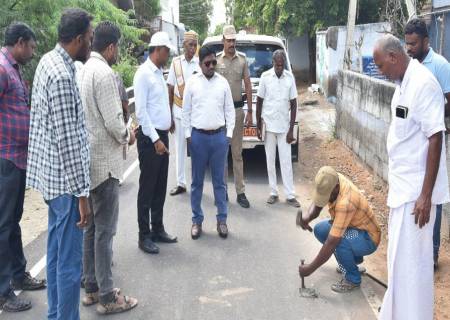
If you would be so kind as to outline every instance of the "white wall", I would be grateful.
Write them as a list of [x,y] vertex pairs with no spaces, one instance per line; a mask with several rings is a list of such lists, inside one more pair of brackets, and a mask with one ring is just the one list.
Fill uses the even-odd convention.
[[[321,86],[327,97],[336,95],[337,77],[337,72],[343,68],[346,37],[346,26],[331,27],[326,31],[321,31],[316,33],[316,59],[316,80]],[[363,41],[360,48],[353,48],[352,53],[352,63],[351,70],[363,73],[363,58],[372,59],[373,49],[375,42],[387,31],[391,30],[390,23],[372,23],[374,24],[356,25],[354,33],[354,42]],[[337,46],[336,50],[326,46],[326,35],[332,28],[337,29]]]

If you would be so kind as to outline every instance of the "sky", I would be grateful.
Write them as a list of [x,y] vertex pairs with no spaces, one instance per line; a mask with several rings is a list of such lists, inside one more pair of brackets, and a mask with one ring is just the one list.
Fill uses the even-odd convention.
[[226,20],[225,9],[224,0],[213,0],[213,11],[210,23],[209,32],[214,32],[216,25],[218,25],[225,22]]

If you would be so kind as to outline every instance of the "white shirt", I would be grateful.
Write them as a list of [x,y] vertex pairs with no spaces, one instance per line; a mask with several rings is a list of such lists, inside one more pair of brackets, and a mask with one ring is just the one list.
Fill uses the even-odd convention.
[[262,115],[267,131],[278,133],[285,133],[289,130],[290,122],[290,100],[297,98],[297,93],[295,79],[291,72],[284,70],[280,78],[277,77],[274,68],[273,68],[264,72],[261,77],[257,94],[260,98],[264,99],[262,110]]
[[[185,84],[186,84],[190,77],[195,73],[202,73],[199,65],[199,58],[195,56],[188,62],[184,54],[180,57],[183,76]],[[176,75],[174,66],[173,61],[170,67],[168,76],[167,80],[167,84],[174,86],[174,92],[177,96],[182,98],[182,96],[180,95],[177,83]],[[174,117],[178,119],[182,119],[182,110],[177,105],[173,104],[172,112]]]
[[183,98],[182,119],[186,138],[190,138],[191,134],[192,128],[207,130],[214,130],[226,125],[227,133],[227,137],[231,138],[235,124],[235,111],[230,87],[227,80],[222,76],[215,72],[213,77],[208,80],[201,72],[192,76],[186,85]]
[[[427,156],[429,143],[428,138],[437,133],[445,131],[444,118],[444,97],[439,84],[430,71],[416,60],[411,59],[401,84],[397,85],[391,104],[392,118],[387,140],[387,147],[389,159],[389,182],[388,207],[397,208],[406,203],[416,201],[421,193],[426,169]],[[432,196],[432,204],[441,204],[449,202],[449,194],[447,173],[445,144],[443,142],[438,174]],[[396,110],[399,105],[408,108],[408,113],[406,119],[396,116]]]
[[157,68],[155,64],[148,58],[138,69],[134,77],[133,85],[134,89],[135,105],[137,121],[142,128],[143,133],[151,139],[153,143],[160,139],[156,130],[169,130],[171,125],[171,116],[167,86],[161,69]]

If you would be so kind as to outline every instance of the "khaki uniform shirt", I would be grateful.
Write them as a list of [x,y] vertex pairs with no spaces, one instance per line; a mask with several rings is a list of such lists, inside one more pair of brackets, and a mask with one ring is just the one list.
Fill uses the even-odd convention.
[[244,78],[249,76],[248,66],[245,55],[243,53],[236,51],[235,57],[231,58],[226,57],[223,51],[217,55],[217,63],[216,71],[224,77],[225,77],[229,84],[231,89],[233,100],[234,102],[238,102],[242,101],[242,82]]

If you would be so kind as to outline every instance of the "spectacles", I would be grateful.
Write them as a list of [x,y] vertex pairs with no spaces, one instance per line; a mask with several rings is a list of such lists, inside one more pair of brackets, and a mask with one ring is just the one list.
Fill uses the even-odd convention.
[[217,60],[214,60],[210,61],[204,62],[204,64],[206,67],[210,67],[211,63],[214,67],[217,65]]

